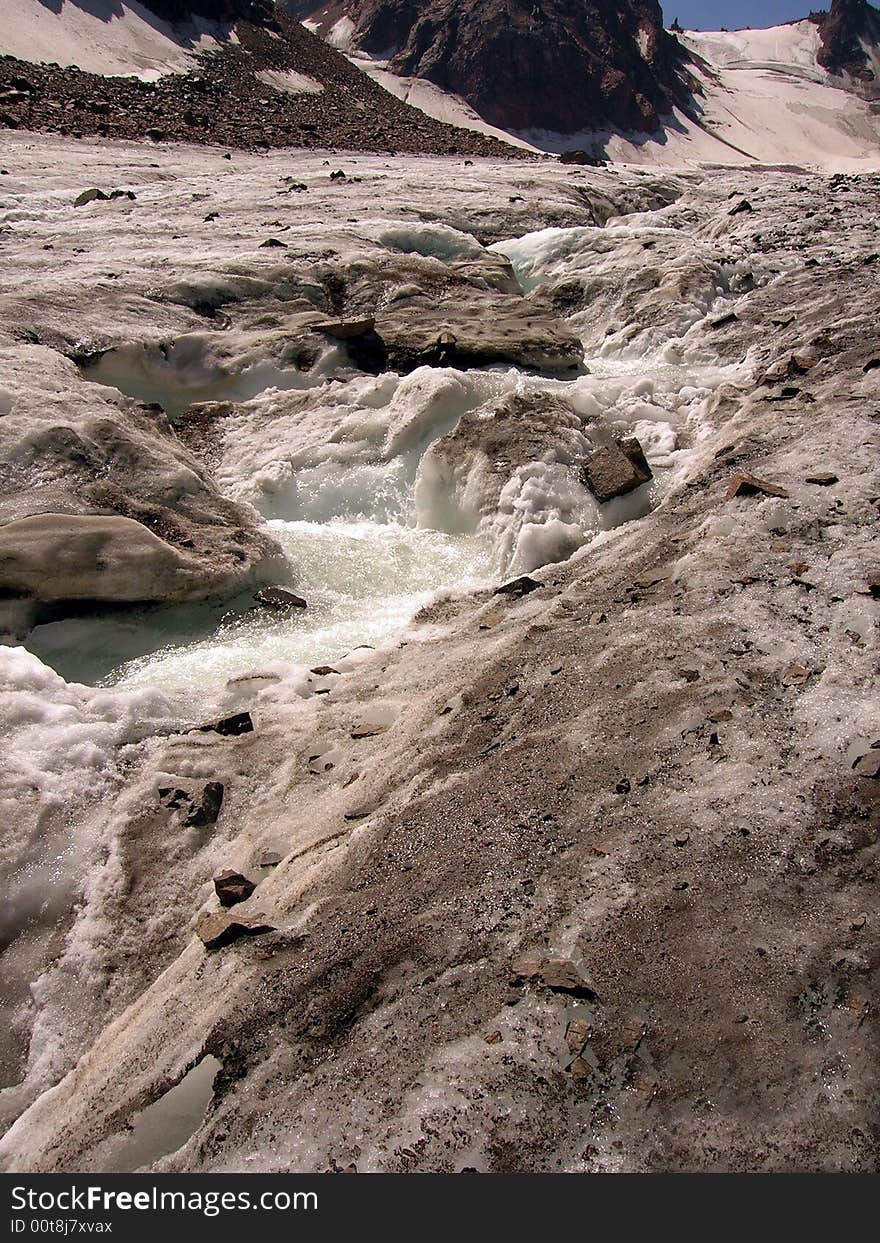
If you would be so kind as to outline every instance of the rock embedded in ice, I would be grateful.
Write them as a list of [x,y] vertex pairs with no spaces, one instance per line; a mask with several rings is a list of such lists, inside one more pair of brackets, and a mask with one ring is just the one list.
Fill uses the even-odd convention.
[[738,321],[737,313],[731,312],[708,321],[711,329],[719,329]]
[[164,806],[181,813],[181,823],[186,827],[209,827],[217,822],[224,797],[224,786],[221,782],[209,781],[193,788],[187,788],[174,786],[160,787],[158,791],[160,800]]
[[555,992],[562,992],[583,1000],[596,1000],[596,993],[571,960],[560,958],[547,958],[524,956],[514,961],[511,966],[511,984],[518,985],[532,983]]
[[765,495],[774,497],[788,498],[789,494],[785,489],[778,485],[744,472],[737,472],[731,479],[726,496],[727,501],[739,496]]
[[369,738],[387,732],[389,725],[384,723],[376,722],[366,722],[354,728],[350,734],[351,738],[356,740]]
[[243,711],[197,727],[199,732],[216,732],[222,736],[237,737],[254,731],[253,721],[250,712]]
[[261,918],[245,918],[241,916],[232,916],[222,912],[203,912],[199,917],[196,924],[196,932],[208,950],[216,950],[245,937],[262,935],[276,930],[273,925]]
[[651,480],[653,475],[639,441],[634,438],[617,440],[611,445],[600,447],[590,457],[583,468],[583,480],[601,504],[627,494]]
[[528,576],[524,575],[501,585],[496,591],[495,595],[504,595],[517,598],[521,598],[530,593],[541,588],[544,584]]
[[551,392],[507,392],[463,413],[453,430],[434,442],[421,460],[415,490],[418,524],[453,533],[477,532],[492,545],[497,567],[502,574],[529,574],[547,563],[567,558],[584,541],[584,526],[594,524],[597,510],[571,468],[591,447],[581,417],[568,402]]
[[214,876],[213,881],[216,894],[222,906],[228,908],[246,900],[252,895],[256,888],[256,884],[244,875],[232,869],[226,869]]

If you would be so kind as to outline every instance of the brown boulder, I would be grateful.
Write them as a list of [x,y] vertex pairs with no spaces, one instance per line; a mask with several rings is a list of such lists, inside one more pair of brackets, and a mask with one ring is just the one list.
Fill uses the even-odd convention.
[[582,477],[585,484],[601,504],[617,497],[630,493],[653,478],[652,472],[638,440],[634,438],[616,440],[610,445],[597,449],[590,457],[583,468]]

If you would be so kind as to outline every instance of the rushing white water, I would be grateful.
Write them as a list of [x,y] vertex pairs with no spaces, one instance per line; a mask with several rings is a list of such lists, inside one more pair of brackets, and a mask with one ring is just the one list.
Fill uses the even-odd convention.
[[[226,614],[214,628],[196,638],[185,638],[186,616],[169,616],[170,631],[159,649],[126,661],[125,652],[137,649],[147,630],[161,636],[163,618],[155,613],[103,619],[101,644],[106,662],[113,666],[100,680],[106,685],[129,690],[155,686],[167,694],[196,692],[203,696],[223,687],[228,679],[280,662],[296,666],[334,661],[358,645],[379,645],[405,626],[414,613],[441,587],[461,589],[476,585],[491,572],[488,548],[475,537],[456,537],[395,522],[333,520],[325,523],[275,521],[270,524],[298,573],[296,590],[308,600],[308,609],[277,613],[260,606]],[[69,641],[72,623],[57,623],[59,633],[64,627]],[[90,654],[84,651],[79,658],[88,662]]]

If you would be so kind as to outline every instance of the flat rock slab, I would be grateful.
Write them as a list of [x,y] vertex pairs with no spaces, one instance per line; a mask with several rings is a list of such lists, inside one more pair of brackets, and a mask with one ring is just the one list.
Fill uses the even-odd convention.
[[222,912],[205,912],[197,919],[196,932],[208,950],[216,950],[245,937],[257,936],[275,931],[274,926],[263,919],[257,918],[248,919],[238,916],[232,916]]
[[366,335],[374,331],[375,327],[375,317],[364,317],[356,319],[344,319],[321,321],[312,325],[312,330],[334,338],[338,340],[349,340]]
[[778,485],[744,472],[737,472],[731,479],[726,496],[728,500],[740,496],[748,496],[761,495],[786,498],[790,495],[785,489]]
[[586,1000],[593,1000],[597,997],[595,991],[584,978],[574,963],[567,959],[523,956],[513,962],[511,972],[511,983],[515,985],[530,983]]
[[475,298],[469,303],[465,294],[458,301],[445,303],[420,297],[384,308],[376,319],[376,334],[385,350],[384,365],[395,370],[408,371],[423,365],[457,367],[463,369],[507,363],[538,372],[577,372],[583,366],[583,347],[579,338],[562,320],[536,309],[520,298],[505,296]]

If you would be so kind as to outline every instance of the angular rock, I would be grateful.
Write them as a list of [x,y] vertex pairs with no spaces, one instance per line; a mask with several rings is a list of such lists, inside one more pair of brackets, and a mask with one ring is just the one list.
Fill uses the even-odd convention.
[[521,598],[540,588],[544,585],[526,574],[501,585],[496,591],[495,595],[504,595],[516,598]]
[[590,1037],[590,1024],[586,1019],[577,1018],[568,1023],[565,1035],[566,1043],[569,1050],[573,1055],[579,1055]]
[[286,588],[278,586],[271,586],[260,589],[255,595],[255,600],[266,607],[279,611],[286,611],[290,609],[307,609],[307,601]]
[[829,487],[840,481],[836,474],[829,472],[812,474],[806,477],[805,482],[822,487]]
[[745,496],[762,495],[785,498],[789,496],[788,492],[780,486],[744,472],[737,472],[731,479],[725,499],[729,500],[739,496]]
[[221,782],[211,781],[194,788],[172,787],[160,787],[158,791],[161,803],[170,809],[181,812],[181,822],[186,827],[208,827],[214,824],[218,818],[222,805],[224,794],[224,786]]
[[244,937],[256,936],[275,931],[274,926],[263,919],[257,918],[249,919],[238,916],[231,916],[223,912],[203,912],[198,918],[195,931],[208,950],[216,950]]
[[94,201],[104,200],[106,201],[109,197],[105,192],[97,188],[91,188],[80,193],[74,201],[73,206],[78,207],[82,206]]
[[555,992],[560,992],[585,1000],[595,1000],[597,996],[595,991],[583,977],[573,962],[567,959],[523,956],[512,963],[511,984],[518,985],[529,982],[549,989]]
[[214,876],[213,881],[215,890],[222,907],[228,908],[248,899],[256,889],[256,884],[244,875],[231,869],[227,869]]
[[249,712],[245,711],[222,718],[210,723],[197,727],[198,732],[215,732],[223,736],[234,737],[253,732],[254,728],[252,718]]
[[634,438],[615,440],[612,445],[602,447],[594,452],[583,467],[582,475],[583,481],[600,503],[628,494],[652,479],[653,475],[639,441]]
[[858,757],[852,766],[853,770],[858,776],[873,779],[880,779],[880,748],[875,745],[868,752]]

